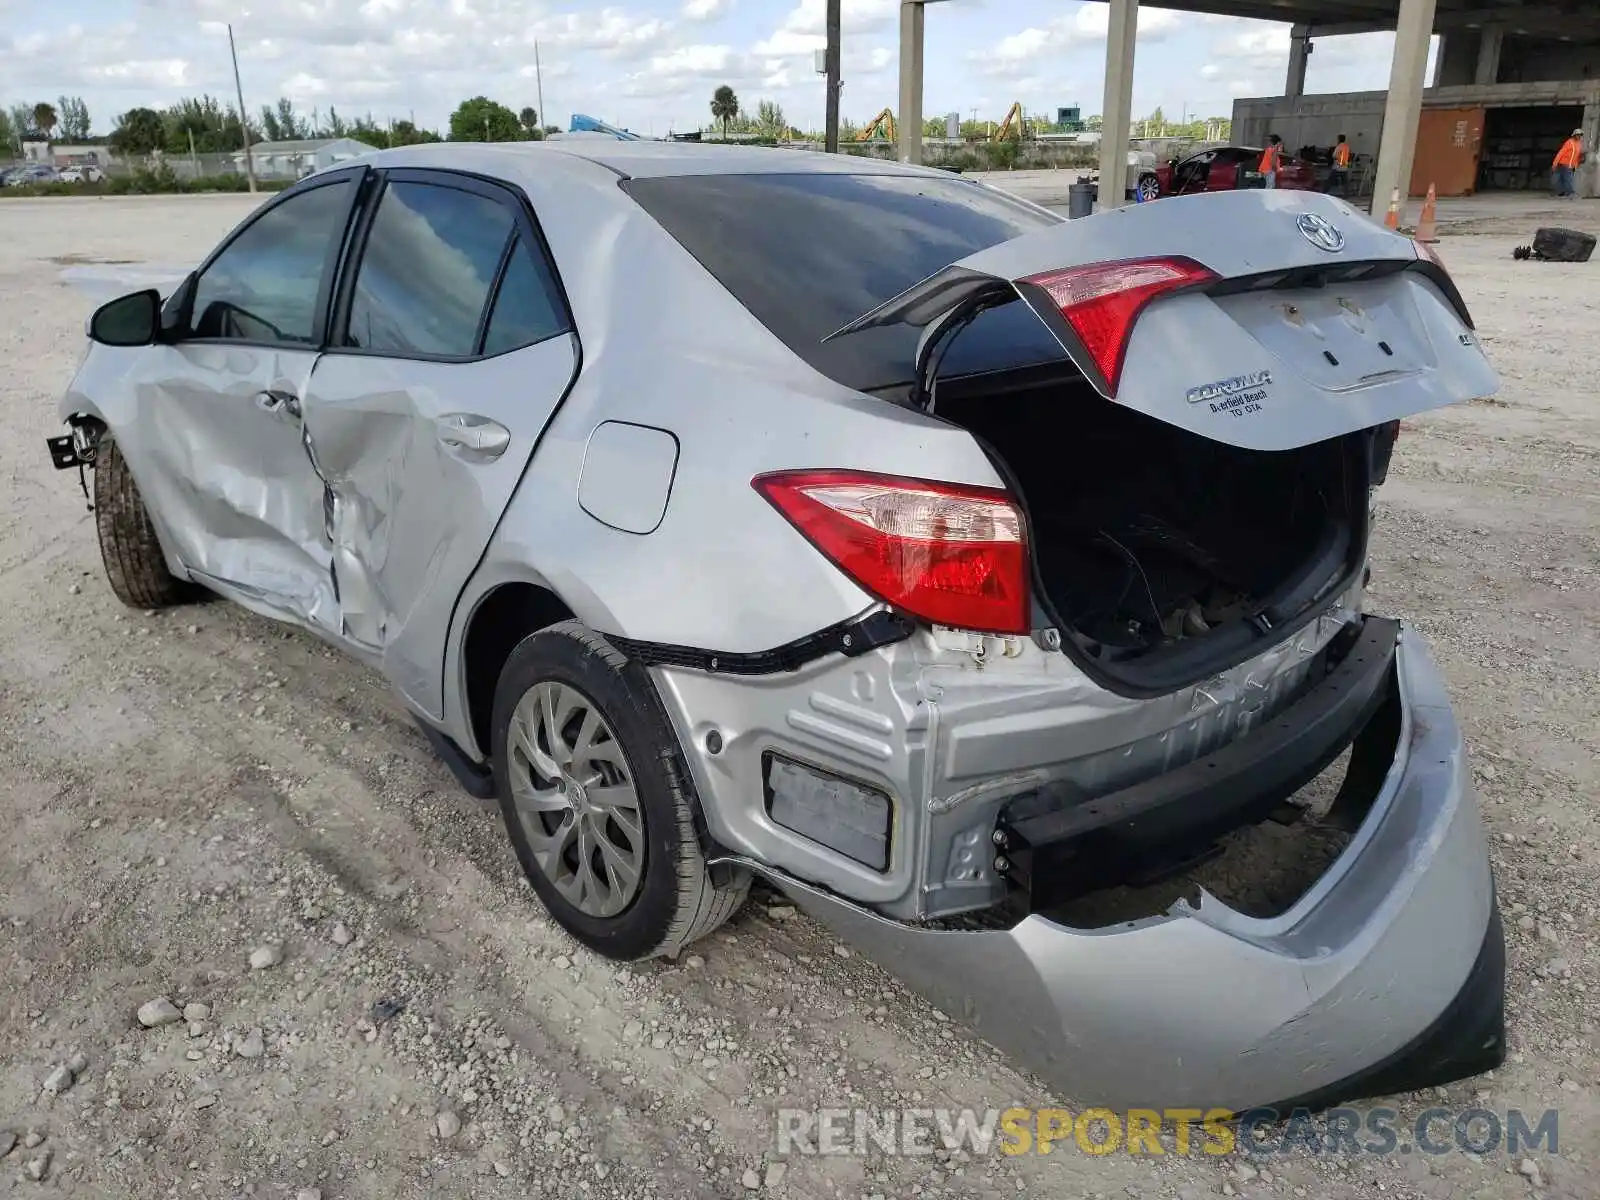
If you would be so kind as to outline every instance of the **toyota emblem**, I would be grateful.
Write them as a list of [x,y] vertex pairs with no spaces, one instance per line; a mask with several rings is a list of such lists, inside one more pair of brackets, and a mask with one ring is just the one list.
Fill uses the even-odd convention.
[[1301,234],[1310,244],[1323,251],[1332,253],[1341,251],[1345,244],[1345,238],[1341,231],[1329,221],[1320,215],[1312,213],[1304,213],[1297,216],[1296,223]]

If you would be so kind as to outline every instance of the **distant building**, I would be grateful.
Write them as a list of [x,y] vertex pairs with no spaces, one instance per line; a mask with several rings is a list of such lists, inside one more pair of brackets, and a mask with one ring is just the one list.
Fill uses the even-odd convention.
[[[266,179],[295,179],[336,164],[372,152],[378,148],[352,138],[319,138],[261,142],[252,145],[249,152],[256,177]],[[243,150],[232,153],[236,171],[243,173],[245,167]]]

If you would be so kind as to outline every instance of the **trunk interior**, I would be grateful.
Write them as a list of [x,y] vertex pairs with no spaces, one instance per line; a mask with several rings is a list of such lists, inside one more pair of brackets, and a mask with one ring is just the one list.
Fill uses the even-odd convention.
[[1005,387],[965,381],[939,384],[936,412],[981,438],[1028,508],[1037,580],[1048,617],[1062,630],[1064,648],[1085,668],[1129,695],[1167,692],[1258,653],[1335,591],[1359,565],[1364,551],[1371,437],[1364,432],[1278,453],[1246,450],[1200,437],[1103,399],[1085,381],[1056,381]]

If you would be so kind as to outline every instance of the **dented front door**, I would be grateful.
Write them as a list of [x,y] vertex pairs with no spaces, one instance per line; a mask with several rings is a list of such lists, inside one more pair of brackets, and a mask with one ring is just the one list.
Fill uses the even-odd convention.
[[381,661],[385,673],[418,708],[438,716],[442,711],[442,664],[451,611],[523,474],[539,435],[570,384],[578,359],[570,318],[527,215],[511,192],[440,172],[396,171],[387,179],[357,264],[346,317],[314,371],[302,408],[308,450],[325,490],[332,579],[337,592],[341,636]]

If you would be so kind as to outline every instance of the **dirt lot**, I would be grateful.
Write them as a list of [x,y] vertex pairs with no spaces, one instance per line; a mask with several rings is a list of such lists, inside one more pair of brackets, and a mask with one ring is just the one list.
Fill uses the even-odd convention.
[[[1512,262],[1527,222],[1492,222],[1442,244],[1505,380],[1501,399],[1408,421],[1379,510],[1371,608],[1411,618],[1432,640],[1471,744],[1511,938],[1511,1062],[1491,1077],[1396,1101],[1404,1123],[1426,1106],[1559,1109],[1560,1153],[1272,1159],[1087,1156],[1066,1145],[1048,1157],[776,1158],[775,1109],[832,1105],[975,1108],[1051,1102],[1040,1086],[771,897],[759,897],[728,928],[680,960],[621,970],[576,948],[544,916],[521,881],[494,811],[460,792],[378,678],[305,638],[217,602],[153,616],[121,609],[103,583],[92,523],[72,475],[51,470],[42,440],[58,431],[53,406],[80,353],[88,299],[57,281],[63,264],[112,260],[192,262],[248,209],[248,197],[0,201],[0,512],[0,809],[0,1187],[23,1195],[378,1198],[479,1196],[1132,1197],[1591,1197],[1600,1193],[1600,829],[1595,814],[1600,744],[1599,416],[1590,349],[1600,297],[1600,261],[1580,268]],[[158,996],[192,1008],[184,1020],[144,1030],[135,1011]],[[252,970],[252,951],[281,945],[281,962]],[[1598,227],[1596,205],[1563,210]]]

